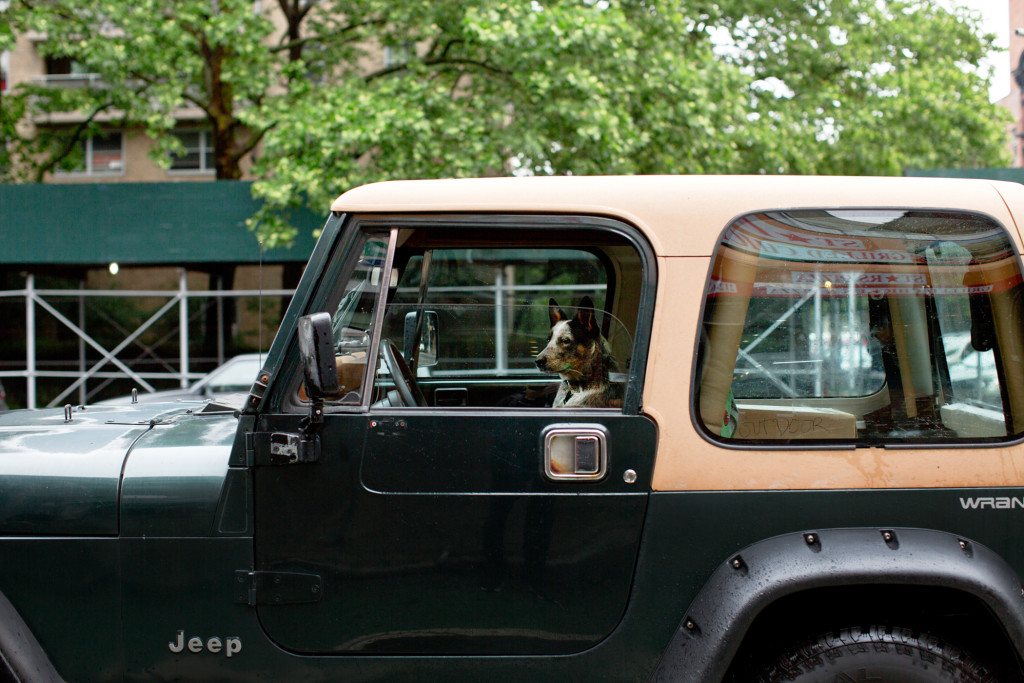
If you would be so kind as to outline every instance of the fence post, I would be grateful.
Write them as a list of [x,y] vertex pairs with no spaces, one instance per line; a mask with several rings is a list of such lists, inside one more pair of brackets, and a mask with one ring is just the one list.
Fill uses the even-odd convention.
[[[219,294],[216,298],[217,326],[217,366],[222,365],[225,361],[224,318],[224,297]],[[219,293],[224,291],[224,281],[222,275],[216,275],[216,289]]]
[[[84,295],[80,293],[78,297],[78,325],[80,330],[86,332],[86,312],[85,299]],[[79,371],[84,375],[86,371],[86,343],[83,336],[78,335],[79,360]],[[82,406],[87,403],[87,382],[83,381],[79,388],[79,402]],[[80,278],[79,285],[80,292],[84,292],[85,288],[85,280]]]
[[25,297],[26,305],[26,378],[27,390],[26,403],[28,408],[32,409],[36,408],[36,356],[35,333],[35,310],[34,277],[33,273],[27,273]]
[[180,366],[180,388],[187,388],[189,384],[188,376],[189,366],[188,323],[188,306],[187,273],[186,268],[179,268],[179,296],[180,300],[179,317],[179,344]]

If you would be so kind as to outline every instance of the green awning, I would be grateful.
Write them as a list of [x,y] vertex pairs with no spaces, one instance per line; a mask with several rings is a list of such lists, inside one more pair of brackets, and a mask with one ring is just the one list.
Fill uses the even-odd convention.
[[[67,265],[104,265],[114,261],[124,265],[258,263],[262,257],[256,235],[245,228],[245,220],[255,212],[259,203],[251,195],[251,182],[239,181],[208,182],[101,183],[0,185],[0,265],[62,264]],[[306,262],[314,246],[313,232],[325,223],[328,207],[320,216],[308,211],[297,211],[288,218],[299,234],[291,248],[264,250],[262,260],[269,263]]]

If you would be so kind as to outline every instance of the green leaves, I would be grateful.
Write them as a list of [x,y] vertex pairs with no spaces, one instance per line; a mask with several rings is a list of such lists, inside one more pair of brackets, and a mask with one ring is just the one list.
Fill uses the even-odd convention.
[[951,13],[930,1],[821,0],[814,2],[751,4],[738,2],[735,10],[753,13],[727,19],[738,48],[730,61],[754,76],[754,84],[767,81],[772,87],[759,89],[754,110],[770,135],[760,135],[763,164],[757,171],[847,174],[901,174],[908,168],[1006,165],[1008,159],[1005,129],[1009,113],[987,101],[988,74],[980,73],[979,61],[991,49],[992,37],[980,35],[978,19],[964,9]]
[[[250,0],[177,0],[173,3],[156,0],[62,0],[58,2],[11,1],[14,30],[45,36],[37,48],[42,56],[68,58],[96,77],[88,88],[64,89],[24,83],[10,95],[33,117],[46,112],[76,111],[87,117],[100,109],[116,117],[115,122],[123,127],[139,127],[158,140],[157,153],[165,151],[163,136],[174,125],[176,112],[189,107],[205,115],[214,130],[221,131],[223,177],[240,177],[239,161],[249,151],[248,142],[259,130],[240,125],[236,109],[259,110],[259,102],[274,83],[275,62],[265,45],[274,27],[267,18],[254,13]],[[55,165],[46,140],[53,133],[39,128],[8,141],[17,160],[10,173],[37,178]],[[91,123],[63,132],[83,139],[98,129]],[[248,121],[258,121],[251,111]]]
[[[719,0],[711,5],[693,0],[412,0],[398,4],[389,0],[266,0],[257,14],[250,0],[64,0],[52,2],[13,0],[6,12],[15,31],[46,31],[45,51],[70,56],[96,70],[107,86],[74,92],[24,87],[4,99],[0,119],[7,136],[12,118],[62,110],[119,112],[126,125],[139,126],[160,141],[153,156],[164,161],[177,142],[164,136],[181,106],[200,110],[211,128],[219,178],[240,177],[240,161],[258,144],[255,191],[265,206],[252,222],[267,244],[289,240],[295,231],[285,220],[288,209],[305,202],[322,211],[339,192],[379,179],[510,174],[707,173],[803,173],[900,174],[908,167],[999,165],[1006,162],[1005,112],[986,101],[988,77],[978,66],[993,38],[981,35],[977,18],[965,10],[947,11],[934,0]],[[29,167],[47,157],[44,135],[10,146]],[[0,25],[0,42],[11,36]]]

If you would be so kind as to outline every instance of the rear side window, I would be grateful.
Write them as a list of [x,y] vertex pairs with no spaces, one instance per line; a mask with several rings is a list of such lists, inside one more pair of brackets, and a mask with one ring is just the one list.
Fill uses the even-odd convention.
[[967,213],[885,210],[807,210],[753,214],[737,219],[722,235],[708,280],[699,345],[695,403],[700,422],[710,437],[727,443],[848,442],[865,445],[904,442],[1004,442],[1024,432],[1024,315],[1020,261],[1003,227],[988,217]]

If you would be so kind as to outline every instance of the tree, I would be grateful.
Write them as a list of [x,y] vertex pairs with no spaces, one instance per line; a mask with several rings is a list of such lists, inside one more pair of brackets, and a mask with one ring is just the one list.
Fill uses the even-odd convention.
[[[259,143],[255,190],[265,206],[253,222],[269,245],[295,234],[282,216],[304,202],[322,210],[336,194],[358,184],[379,179],[500,174],[687,173],[901,173],[908,167],[999,165],[1006,162],[1005,114],[987,101],[987,75],[977,66],[994,38],[980,34],[978,18],[965,10],[945,11],[932,0],[722,0],[716,3],[679,0],[418,0],[400,4],[383,0],[277,0],[284,26],[277,28],[247,0],[137,0],[12,0],[6,13],[14,30],[43,30],[50,38],[45,49],[88,63],[108,87],[62,93],[22,87],[0,116],[72,108],[93,113],[79,133],[94,131],[97,115],[114,113],[158,139],[157,159],[175,149],[172,111],[186,102],[202,109],[213,132],[218,178],[240,177],[239,161]],[[9,145],[39,176],[71,153],[42,133]],[[389,60],[373,59],[383,48]]]
[[[987,101],[988,75],[978,66],[994,38],[980,34],[977,17],[964,9],[950,13],[931,1],[813,0],[794,2],[735,0],[711,3],[628,0],[616,2],[436,3],[405,25],[390,23],[390,41],[405,40],[419,47],[402,67],[350,79],[281,115],[282,124],[267,135],[258,192],[271,208],[306,200],[325,207],[334,195],[356,184],[384,178],[455,176],[506,173],[804,173],[899,174],[911,167],[1006,165],[1006,112]],[[283,224],[267,222],[262,229],[273,235]]]
[[733,62],[752,75],[752,115],[758,119],[764,136],[759,147],[748,156],[755,171],[772,172],[899,175],[909,168],[1004,166],[1009,161],[1006,128],[1012,120],[1007,110],[988,102],[989,74],[978,65],[992,47],[994,36],[980,34],[978,15],[963,8],[950,12],[931,0],[852,0],[784,4],[760,0],[744,3],[747,13],[723,17],[722,25],[730,30],[738,55]]
[[[172,3],[155,0],[139,0],[127,3],[116,0],[12,0],[4,13],[14,30],[37,32],[47,37],[39,46],[42,56],[72,60],[99,76],[88,88],[66,89],[26,84],[7,97],[33,117],[78,110],[84,118],[70,129],[39,126],[12,141],[17,162],[11,170],[39,181],[47,172],[74,164],[80,141],[97,132],[99,121],[110,118],[126,126],[142,126],[158,143],[153,156],[163,162],[169,151],[181,150],[176,138],[166,134],[175,125],[174,110],[191,106],[201,111],[211,130],[218,179],[236,179],[243,176],[239,163],[255,146],[271,124],[262,114],[277,64],[265,46],[273,28],[265,18],[253,12],[251,0],[187,0]],[[1,115],[10,119],[6,103]]]

